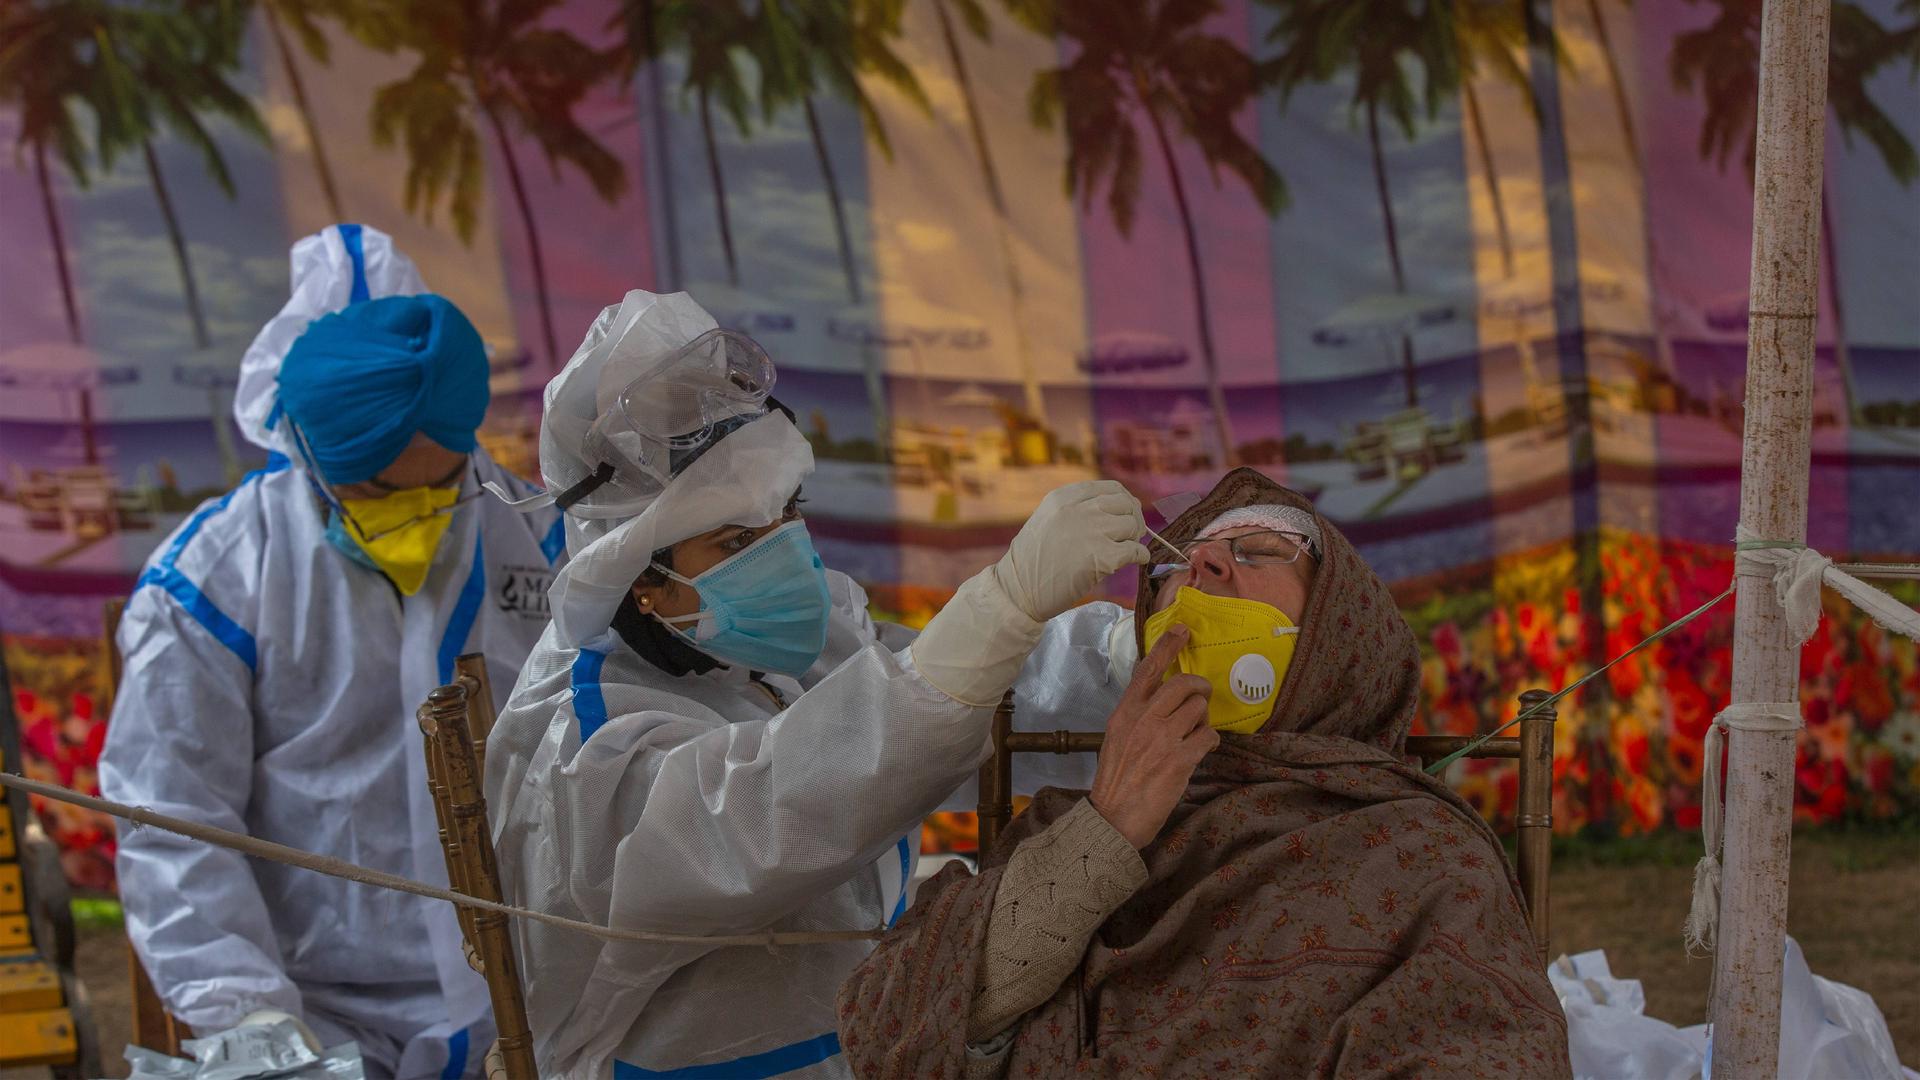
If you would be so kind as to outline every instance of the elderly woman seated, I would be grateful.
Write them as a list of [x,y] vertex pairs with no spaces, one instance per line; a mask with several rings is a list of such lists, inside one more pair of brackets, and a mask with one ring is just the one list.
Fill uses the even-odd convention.
[[1185,558],[1144,575],[1136,609],[1143,657],[1110,720],[1091,792],[1044,789],[972,875],[956,864],[941,872],[843,989],[838,1003],[843,1048],[856,1075],[882,1077],[1126,1075],[1557,1077],[1569,1075],[1565,1019],[1537,957],[1516,882],[1489,827],[1457,795],[1401,758],[1420,684],[1417,642],[1386,589],[1346,539],[1301,497],[1249,469],[1238,469],[1166,530]]

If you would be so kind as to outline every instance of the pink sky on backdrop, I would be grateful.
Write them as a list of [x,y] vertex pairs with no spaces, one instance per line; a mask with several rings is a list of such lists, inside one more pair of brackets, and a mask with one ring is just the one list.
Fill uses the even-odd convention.
[[[637,99],[627,86],[602,82],[576,108],[576,119],[620,160],[626,171],[627,190],[615,205],[602,200],[582,173],[563,163],[557,180],[536,140],[523,136],[514,137],[514,149],[539,233],[550,292],[558,356],[542,359],[544,345],[540,310],[526,233],[514,202],[504,160],[491,138],[488,142],[489,183],[499,208],[499,231],[515,323],[521,342],[536,358],[527,375],[543,382],[569,359],[597,314],[633,288],[652,289],[656,282],[642,119],[637,114]],[[622,35],[606,26],[618,5],[598,2],[565,4],[546,23],[567,30],[596,48],[612,46]]]
[[[1641,138],[1647,173],[1647,219],[1659,239],[1660,264],[1655,268],[1655,294],[1660,298],[1659,313],[1671,335],[1695,339],[1744,340],[1744,331],[1709,330],[1702,317],[1704,313],[1739,304],[1746,296],[1750,269],[1753,198],[1740,154],[1732,154],[1724,170],[1698,151],[1699,134],[1706,109],[1697,93],[1676,89],[1668,70],[1668,57],[1675,37],[1712,22],[1712,5],[1681,0],[1641,0],[1634,4],[1636,39],[1645,44],[1636,57],[1642,117]],[[1829,341],[1831,313],[1822,282],[1820,341]]]
[[[1138,204],[1130,238],[1121,235],[1108,212],[1104,185],[1092,203],[1079,209],[1089,342],[1116,331],[1146,331],[1186,346],[1191,358],[1187,366],[1160,373],[1123,376],[1129,385],[1176,383],[1192,386],[1205,378],[1183,231],[1171,186],[1152,132],[1143,116],[1134,116],[1143,156]],[[1277,379],[1277,337],[1269,271],[1270,219],[1238,177],[1222,168],[1217,189],[1200,151],[1175,128],[1169,132],[1195,221],[1222,379],[1226,383],[1271,383]],[[1206,23],[1207,30],[1252,50],[1250,14],[1246,0],[1227,0],[1221,13]],[[1244,138],[1258,147],[1258,101],[1238,111],[1234,123]],[[1073,46],[1062,44],[1063,63]]]
[[[5,269],[0,271],[0,354],[20,346],[43,342],[69,340],[53,249],[31,155],[22,155],[17,159],[9,152],[6,168],[0,168],[0,245],[6,252]],[[63,222],[69,249],[69,264],[79,296],[83,331],[87,311],[81,282],[82,270],[72,256],[74,239],[71,220]],[[0,111],[0,145],[12,149],[18,136],[19,122],[17,111]],[[65,214],[67,180],[56,158],[49,157],[49,170],[60,211]]]
[[[1646,220],[1659,237],[1659,263],[1653,267],[1656,316],[1674,338],[1723,342],[1741,355],[1705,362],[1690,372],[1682,359],[1681,381],[1700,390],[1707,369],[1737,394],[1744,362],[1745,329],[1736,325],[1708,326],[1709,314],[1729,315],[1745,303],[1750,282],[1754,195],[1740,152],[1731,153],[1724,168],[1700,152],[1699,135],[1707,110],[1698,93],[1677,89],[1667,69],[1674,39],[1713,20],[1712,6],[1683,0],[1645,0],[1634,5],[1637,40],[1658,44],[1640,50],[1637,60],[1643,116],[1651,121],[1641,125],[1647,176]],[[1834,354],[1829,280],[1821,266],[1817,341],[1821,347],[1815,358],[1816,407],[1842,414],[1840,425],[1816,428],[1812,436],[1815,452],[1843,452],[1848,438]],[[1809,542],[1839,551],[1847,546],[1848,487],[1843,483],[1812,484],[1809,491]],[[1683,491],[1662,491],[1663,517],[1688,535],[1699,532],[1699,524],[1685,524],[1707,512],[1730,534],[1738,506],[1720,506],[1711,511],[1691,503]],[[1657,417],[1655,428],[1663,450],[1696,440],[1697,433],[1681,430],[1701,421]],[[1828,113],[1827,174],[1833,175],[1840,140]],[[1740,459],[1739,441],[1728,432],[1721,455],[1733,463]]]

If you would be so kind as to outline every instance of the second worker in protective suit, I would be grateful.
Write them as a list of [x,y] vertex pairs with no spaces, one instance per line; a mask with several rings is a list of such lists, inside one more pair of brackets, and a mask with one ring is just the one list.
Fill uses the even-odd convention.
[[[523,518],[482,495],[482,484],[532,491],[489,458],[475,436],[489,402],[488,361],[478,330],[450,302],[428,292],[412,262],[375,229],[340,224],[302,240],[292,249],[293,295],[245,354],[234,410],[243,433],[272,454],[264,468],[195,512],[154,552],[129,601],[117,638],[126,662],[102,758],[101,785],[107,797],[434,883],[446,881],[414,711],[464,652],[484,653],[496,688],[511,680],[547,621],[543,591],[563,542],[552,512]],[[466,963],[450,905],[362,886],[202,844],[158,829],[123,829],[117,863],[129,938],[171,1014],[205,1036],[262,1011],[286,1013],[305,1023],[323,1044],[357,1042],[370,1077],[480,1076],[493,1025],[484,984]]]
[[[813,470],[812,448],[772,397],[773,365],[752,340],[720,329],[691,298],[635,292],[598,319],[577,354],[547,389],[540,459],[550,498],[564,510],[570,559],[552,590],[554,621],[532,654],[489,742],[487,796],[508,900],[602,926],[681,934],[872,930],[903,911],[920,821],[971,776],[988,753],[990,714],[1036,648],[1059,661],[1024,694],[1079,702],[1093,719],[1104,718],[1126,680],[1109,675],[1108,651],[1121,610],[1108,603],[1068,610],[1108,574],[1147,560],[1139,503],[1109,480],[1070,485],[1049,494],[997,563],[971,578],[921,633],[871,622],[860,586],[822,565],[804,525],[802,483]],[[541,1076],[846,1076],[836,1034],[836,992],[872,946],[862,939],[771,949],[614,942],[529,921],[516,926]]]

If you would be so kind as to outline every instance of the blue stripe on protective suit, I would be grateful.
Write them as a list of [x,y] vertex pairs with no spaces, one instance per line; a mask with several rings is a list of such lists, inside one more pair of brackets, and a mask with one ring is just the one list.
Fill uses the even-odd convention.
[[143,575],[136,588],[155,584],[174,597],[188,614],[198,622],[217,640],[231,651],[252,671],[257,669],[257,644],[252,635],[224,613],[182,573],[172,568],[154,568]]
[[814,1038],[760,1054],[728,1061],[657,1071],[615,1061],[614,1080],[758,1080],[775,1077],[820,1063],[840,1054],[841,1047],[836,1033],[830,1032]]
[[908,837],[903,836],[897,845],[901,868],[901,881],[899,895],[892,911],[887,920],[887,926],[891,927],[904,914],[907,905],[908,891],[912,873],[912,854]]
[[605,653],[582,647],[576,656],[570,674],[574,711],[579,724],[580,738],[583,744],[608,720],[604,699],[600,683],[601,671],[606,658]]
[[566,549],[565,521],[564,515],[557,515],[554,522],[541,542],[540,547],[551,566]]
[[441,1074],[442,1080],[460,1080],[465,1075],[469,1051],[470,1036],[469,1029],[461,1029],[450,1037],[448,1045],[448,1061]]
[[237,486],[211,505],[199,510],[175,537],[156,565],[148,569],[136,583],[134,591],[150,585],[160,587],[176,599],[185,611],[252,670],[257,669],[257,643],[249,632],[215,605],[194,582],[176,567],[177,560],[208,519],[227,508],[236,493],[261,477],[288,468],[288,458],[274,453],[262,469],[247,474]]
[[476,541],[469,575],[458,596],[437,653],[439,677],[443,686],[452,683],[455,662],[464,651],[478,612],[485,590],[484,537],[476,531]]
[[349,303],[357,303],[371,299],[366,276],[362,225],[349,223],[336,226],[352,265],[352,280]]

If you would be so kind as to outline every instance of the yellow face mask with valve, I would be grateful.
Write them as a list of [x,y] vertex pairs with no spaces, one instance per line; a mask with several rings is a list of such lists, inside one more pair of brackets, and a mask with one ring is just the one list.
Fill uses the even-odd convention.
[[1150,617],[1144,626],[1144,644],[1149,651],[1175,622],[1187,626],[1191,636],[1176,658],[1177,671],[1205,678],[1213,687],[1208,706],[1208,722],[1215,730],[1244,734],[1255,732],[1268,720],[1292,658],[1299,631],[1290,618],[1276,607],[1258,601],[1211,595],[1190,587],[1180,587],[1173,604]]
[[340,499],[351,521],[344,531],[378,569],[385,574],[404,595],[412,596],[422,588],[441,540],[453,520],[449,510],[458,502],[459,488],[419,487],[395,491],[375,499]]

